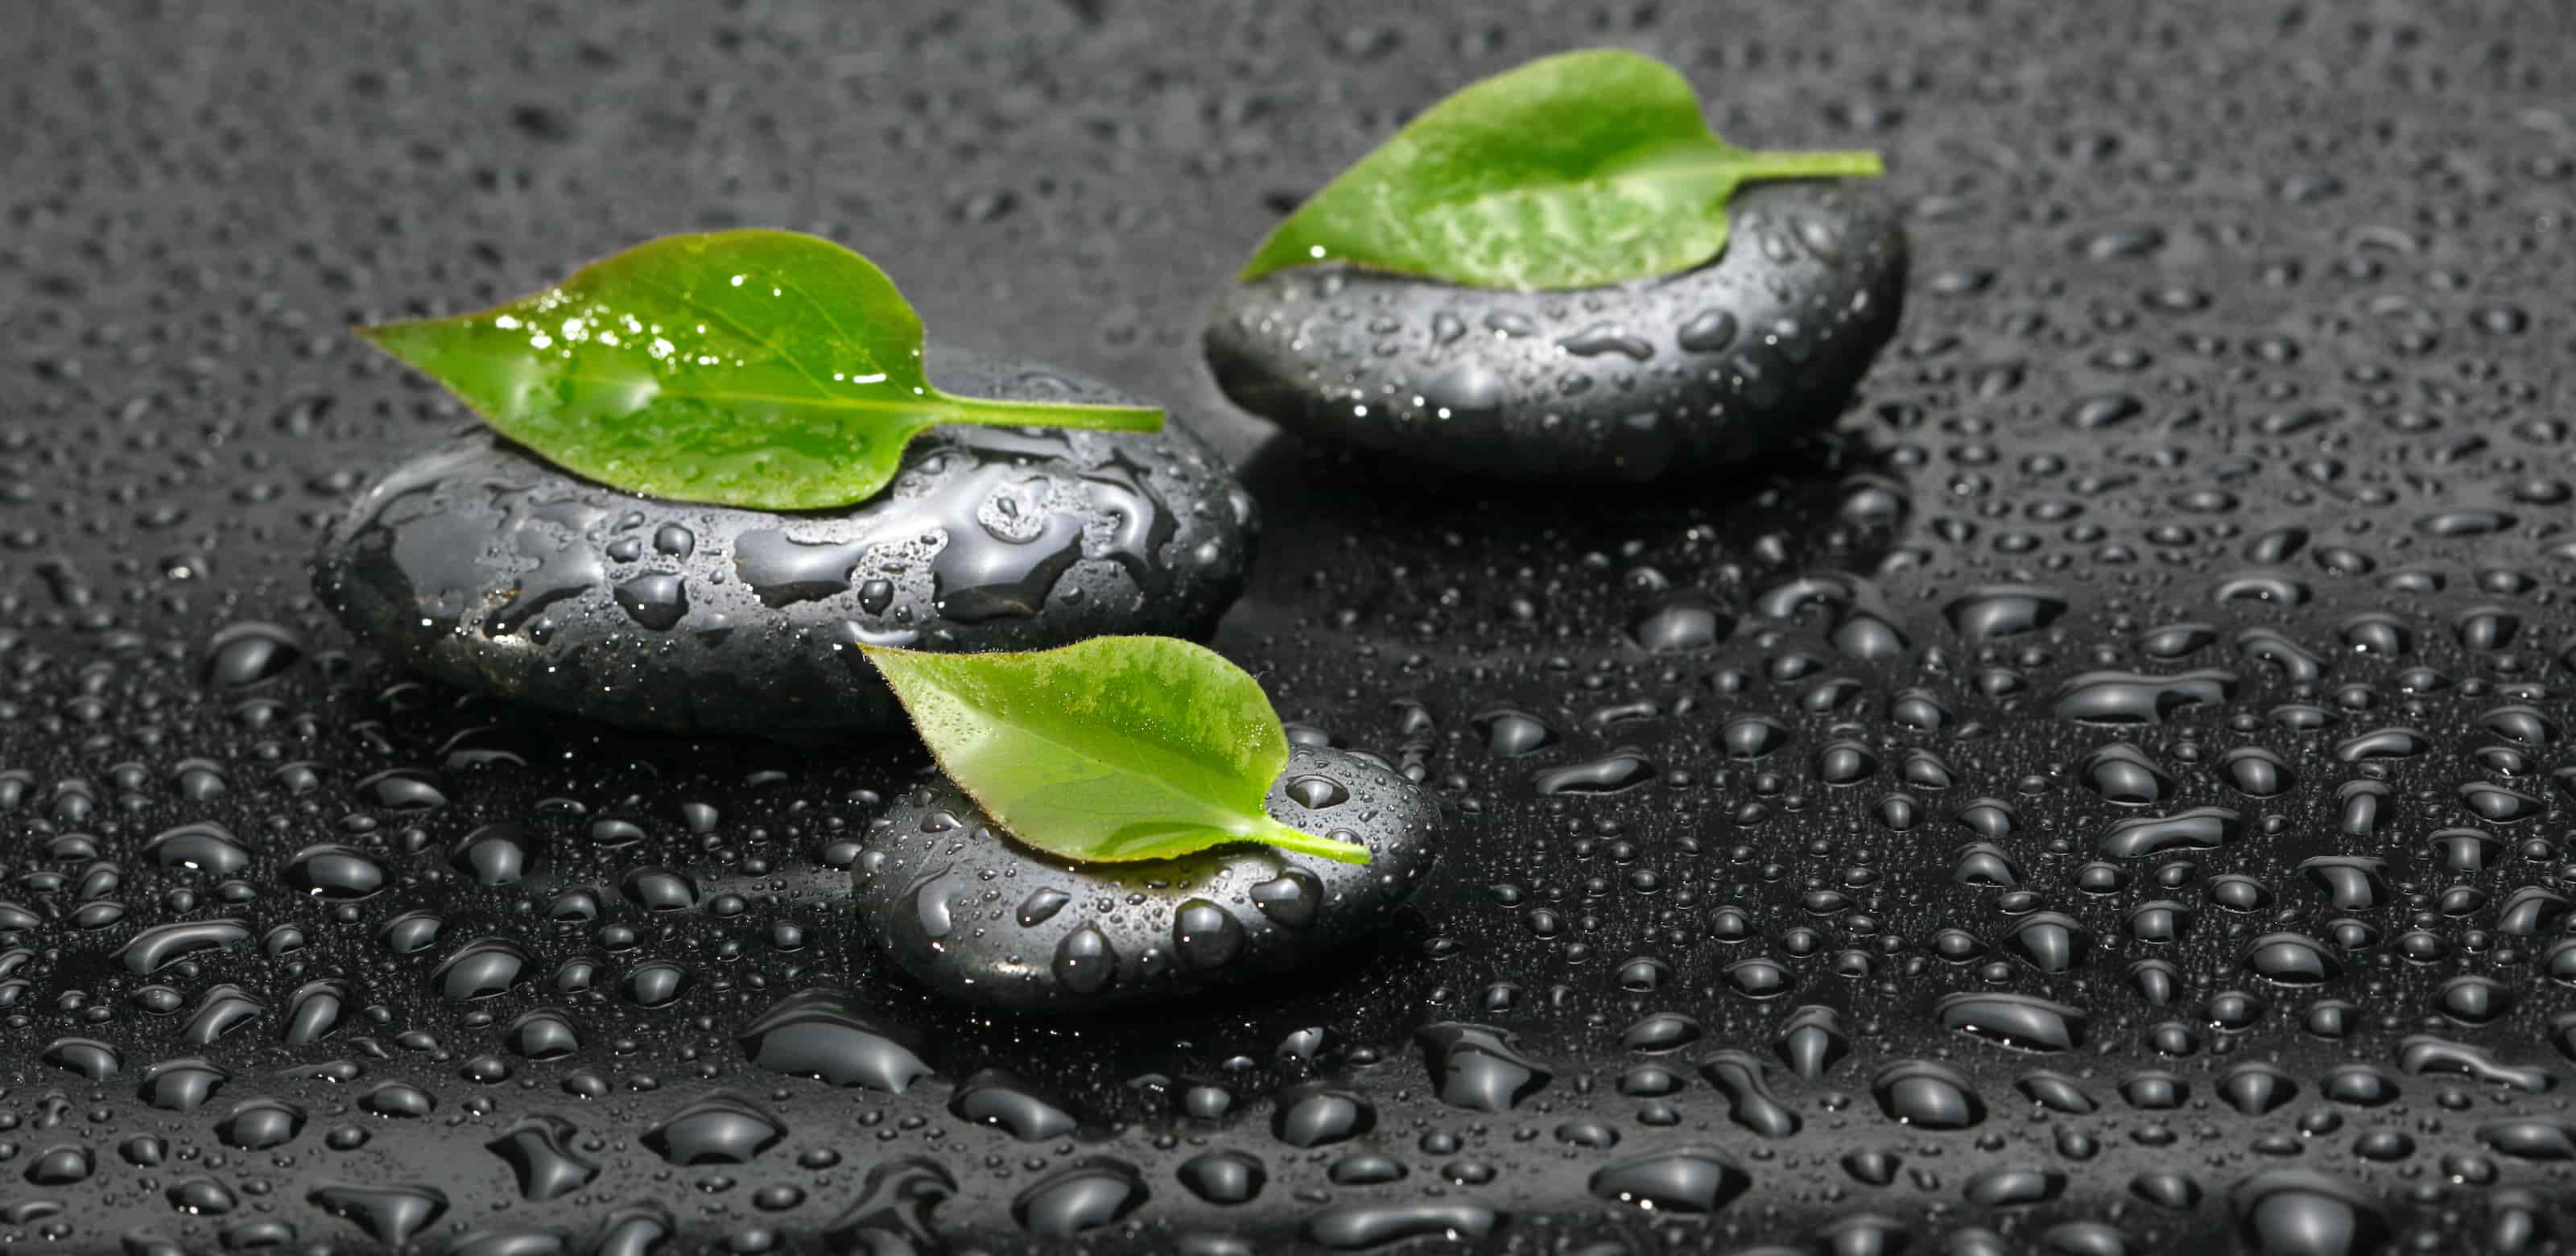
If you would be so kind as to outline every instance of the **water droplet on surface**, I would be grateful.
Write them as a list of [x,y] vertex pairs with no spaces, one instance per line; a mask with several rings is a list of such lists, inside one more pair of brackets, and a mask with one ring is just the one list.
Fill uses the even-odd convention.
[[1118,971],[1119,958],[1103,933],[1091,926],[1085,925],[1069,933],[1059,941],[1052,958],[1051,971],[1060,983],[1077,994],[1095,993],[1107,987]]
[[1499,757],[1519,757],[1555,743],[1556,733],[1537,717],[1517,710],[1498,709],[1479,714],[1473,723],[1485,733],[1488,751]]
[[1532,788],[1541,796],[1568,794],[1612,794],[1635,788],[1655,779],[1656,769],[1653,763],[1636,753],[1620,751],[1589,761],[1541,771],[1531,777]]
[[549,1113],[522,1117],[484,1146],[510,1168],[523,1200],[550,1201],[584,1188],[600,1174],[602,1167],[571,1149],[577,1131],[569,1121]]
[[644,1145],[671,1164],[686,1166],[706,1164],[747,1164],[783,1139],[788,1131],[776,1118],[744,1097],[720,1093],[688,1106],[650,1129],[641,1137]]
[[230,625],[217,632],[208,644],[203,671],[204,682],[210,686],[233,688],[252,686],[284,674],[303,658],[306,651],[301,637],[290,629],[273,623],[250,621]]
[[1145,1204],[1148,1193],[1139,1172],[1121,1161],[1097,1158],[1060,1169],[1023,1191],[1011,1204],[1012,1215],[1025,1232],[1042,1239],[1068,1239],[1115,1223]]
[[249,867],[253,854],[222,826],[207,821],[183,825],[161,832],[145,843],[142,849],[143,858],[159,866],[188,869],[226,877],[237,875]]
[[2084,1045],[2089,1018],[2080,1008],[2027,995],[1996,992],[1992,993],[1959,993],[1942,997],[1936,1008],[1936,1017],[1944,1027],[2006,1047],[2035,1052],[2069,1051]]
[[1480,1205],[1452,1203],[1414,1203],[1406,1204],[1360,1204],[1331,1207],[1310,1215],[1303,1232],[1310,1241],[1332,1251],[1364,1251],[1414,1239],[1437,1238],[1453,1241],[1481,1241],[1503,1223],[1504,1213]]
[[2322,984],[2340,975],[2343,967],[2322,945],[2304,935],[2290,932],[2279,932],[2262,936],[2249,943],[2243,952],[2243,963],[2247,969],[2280,985],[2296,987]]
[[328,1184],[314,1188],[307,1198],[316,1206],[347,1221],[378,1242],[394,1247],[404,1246],[447,1212],[450,1200],[444,1192],[429,1186]]
[[1272,1119],[1273,1136],[1293,1147],[1308,1149],[1346,1141],[1374,1129],[1377,1117],[1375,1107],[1352,1092],[1319,1083],[1306,1083],[1280,1094]]
[[1457,1022],[1442,1022],[1424,1027],[1416,1034],[1440,1100],[1449,1106],[1487,1112],[1505,1112],[1545,1086],[1553,1073],[1519,1053],[1509,1032],[1487,1026]]
[[2229,1206],[2236,1216],[2238,1238],[2257,1256],[2367,1256],[2383,1250],[2391,1233],[2383,1210],[2359,1189],[2343,1181],[2305,1170],[2277,1169],[2255,1173],[2229,1190]]
[[456,949],[431,972],[431,980],[443,997],[455,1002],[469,1002],[498,996],[533,977],[534,958],[517,943],[501,938],[486,938],[470,941]]
[[1683,1148],[1625,1159],[1595,1170],[1588,1183],[1594,1197],[1657,1212],[1696,1216],[1715,1213],[1742,1193],[1750,1183],[1750,1176],[1730,1158],[1714,1148]]
[[308,1117],[301,1108],[276,1099],[258,1098],[238,1102],[216,1127],[217,1136],[225,1145],[244,1150],[263,1150],[282,1145],[294,1139],[301,1131]]
[[740,1029],[737,1040],[750,1062],[771,1072],[819,1079],[833,1086],[862,1088],[894,1094],[906,1093],[916,1082],[937,1075],[918,1053],[917,1038],[868,1011],[853,998],[836,991],[816,989],[793,995],[779,1002]]
[[1982,1123],[1986,1114],[1985,1103],[1962,1074],[1944,1064],[1919,1059],[1898,1061],[1885,1067],[1871,1079],[1871,1090],[1883,1112],[1897,1122],[1930,1130],[1961,1130]]
[[305,847],[293,854],[279,870],[279,880],[298,893],[333,901],[356,901],[371,897],[382,890],[389,880],[388,870],[370,855],[356,848],[338,843],[323,843]]
[[1974,641],[2014,636],[2046,628],[2068,609],[2065,597],[2052,590],[2026,585],[2001,585],[1979,588],[1948,603],[1942,612],[1955,631]]
[[1702,650],[1712,647],[1732,631],[1733,619],[1720,610],[1695,603],[1671,605],[1652,613],[1635,623],[1633,634],[1638,644],[1649,652],[1662,653]]
[[1232,961],[1243,947],[1246,935],[1242,924],[1225,909],[1203,898],[1194,898],[1184,902],[1175,910],[1171,935],[1174,954],[1184,968],[1201,971],[1219,968]]
[[1034,1091],[1018,1078],[1002,1070],[986,1069],[969,1076],[960,1084],[949,1105],[949,1111],[961,1119],[1002,1130],[1021,1142],[1035,1142],[1060,1137],[1076,1130],[1080,1122],[1058,1104]]
[[859,1198],[826,1226],[822,1234],[833,1251],[858,1256],[935,1256],[947,1248],[934,1227],[932,1212],[957,1193],[958,1183],[946,1169],[928,1159],[908,1158],[881,1162],[869,1171]]

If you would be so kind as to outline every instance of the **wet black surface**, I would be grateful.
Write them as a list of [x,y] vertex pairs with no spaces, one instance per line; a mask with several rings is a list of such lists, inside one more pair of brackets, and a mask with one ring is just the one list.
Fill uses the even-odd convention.
[[[1368,6],[1168,7],[1096,2],[811,15],[789,6],[519,7],[462,18],[327,6],[39,5],[0,50],[0,612],[1,1048],[0,1227],[73,1252],[418,1246],[492,1252],[1341,1249],[1940,1251],[2543,1250],[2568,1229],[2569,800],[2567,238],[2576,192],[2566,13],[2554,7],[2012,6],[1584,6],[1447,16]],[[1448,86],[1542,52],[1607,41],[1684,64],[1740,142],[1885,148],[1915,257],[1903,324],[1833,440],[1663,491],[1440,488],[1218,426],[1268,523],[1251,593],[1219,635],[1295,720],[1416,771],[1459,812],[1436,873],[1377,944],[1244,994],[1066,1020],[990,1018],[940,1004],[864,952],[839,912],[858,835],[923,766],[916,749],[649,738],[506,709],[407,677],[354,649],[308,591],[315,532],[366,475],[459,417],[341,334],[351,319],[484,304],[653,233],[745,223],[823,230],[879,258],[944,337],[1007,348],[1220,417],[1194,343],[1215,291],[1278,211]]]

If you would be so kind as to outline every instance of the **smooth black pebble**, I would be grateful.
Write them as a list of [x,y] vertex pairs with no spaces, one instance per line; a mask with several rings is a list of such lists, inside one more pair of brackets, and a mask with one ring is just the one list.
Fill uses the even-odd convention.
[[1372,862],[1356,866],[1243,842],[1172,860],[1080,864],[1045,854],[1005,836],[956,785],[942,778],[897,800],[869,827],[853,871],[852,907],[862,934],[918,982],[962,1001],[1018,1011],[1076,1011],[1172,998],[1293,969],[1376,930],[1423,879],[1435,856],[1438,809],[1434,796],[1371,757],[1328,748],[1297,747],[1266,800],[1269,815],[1296,828],[1366,845]]
[[1528,292],[1476,288],[1333,265],[1288,269],[1228,288],[1205,335],[1204,348],[1218,382],[1234,402],[1293,431],[1468,475],[1551,481],[1640,481],[1739,462],[1799,430],[1827,425],[1898,323],[1908,251],[1894,208],[1861,183],[1785,182],[1746,187],[1732,200],[1730,241],[1716,261],[1675,275],[1591,289]]
[[[1218,456],[1175,415],[1158,434],[963,426],[934,429],[913,441],[895,481],[875,498],[844,510],[786,513],[676,503],[624,493],[562,471],[478,424],[373,481],[328,532],[312,572],[318,592],[354,632],[416,669],[443,681],[610,723],[666,731],[798,734],[899,729],[903,716],[857,644],[968,652],[1049,648],[1111,633],[1204,637],[1242,589],[1257,527],[1255,505]],[[1008,359],[933,347],[925,357],[930,376],[950,393],[1020,400],[1136,404],[1108,385]]]

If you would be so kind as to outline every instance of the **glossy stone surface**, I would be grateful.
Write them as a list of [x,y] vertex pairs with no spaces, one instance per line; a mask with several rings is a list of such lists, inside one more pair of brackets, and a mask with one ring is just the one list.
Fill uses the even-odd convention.
[[[1046,648],[1109,633],[1204,637],[1242,586],[1257,525],[1251,500],[1207,446],[1175,415],[1155,434],[952,426],[925,433],[910,446],[896,479],[877,498],[843,510],[784,514],[638,498],[562,472],[479,425],[389,470],[366,487],[327,535],[315,567],[315,587],[352,630],[431,676],[503,697],[631,727],[687,732],[816,733],[899,729],[903,715],[855,646],[865,643],[957,652]],[[1004,399],[1133,403],[1109,386],[998,357],[934,348],[925,362],[945,391]]]
[[1267,798],[1268,813],[1285,824],[1368,846],[1371,862],[1355,866],[1246,842],[1172,860],[1082,864],[1055,858],[1000,833],[969,797],[943,778],[905,794],[868,828],[853,868],[852,911],[872,944],[921,984],[963,1002],[1015,1011],[1074,1013],[1117,1005],[1164,1002],[1325,964],[1330,954],[1381,929],[1434,868],[1442,827],[1435,798],[1377,760],[1327,748],[1297,747]]
[[1335,266],[1283,270],[1226,289],[1203,339],[1217,381],[1237,404],[1308,437],[1350,444],[1395,460],[1472,475],[1555,482],[1642,481],[1714,470],[1831,423],[1901,315],[1908,251],[1893,203],[1870,180],[1753,184],[1732,198],[1730,242],[1717,260],[1672,276],[1591,289],[1531,292],[1483,289]]

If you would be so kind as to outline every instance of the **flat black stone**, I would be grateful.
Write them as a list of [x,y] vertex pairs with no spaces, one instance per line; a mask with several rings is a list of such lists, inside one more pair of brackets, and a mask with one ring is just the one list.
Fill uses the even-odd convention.
[[1672,276],[1589,289],[1529,292],[1477,288],[1334,265],[1283,270],[1226,289],[1203,340],[1216,380],[1237,404],[1309,437],[1348,443],[1388,458],[1473,475],[1556,482],[1637,481],[1716,470],[1831,422],[1899,319],[1907,269],[1906,240],[1884,192],[1863,181],[1754,184],[1732,198],[1730,240],[1717,260]]
[[[367,487],[329,533],[315,567],[315,586],[352,630],[431,676],[491,694],[625,726],[683,732],[823,733],[901,728],[891,693],[855,647],[863,642],[942,651],[1033,650],[1119,632],[1204,638],[1242,587],[1257,524],[1251,500],[1211,450],[1174,415],[1157,434],[951,426],[915,439],[894,482],[874,499],[846,509],[785,514],[639,498],[563,472],[479,425],[389,470]],[[1108,385],[985,355],[933,348],[925,362],[942,389],[1003,399],[1133,403]]]
[[1430,872],[1440,849],[1438,807],[1432,795],[1374,759],[1327,748],[1297,747],[1266,800],[1269,813],[1284,824],[1366,846],[1373,859],[1358,866],[1245,842],[1171,860],[1077,864],[1037,850],[1000,833],[977,804],[944,778],[906,793],[869,827],[856,859],[851,904],[864,936],[913,978],[950,999],[1013,1011],[1076,1013],[1129,1004],[1158,1003],[1319,965],[1326,956],[1381,929]]

